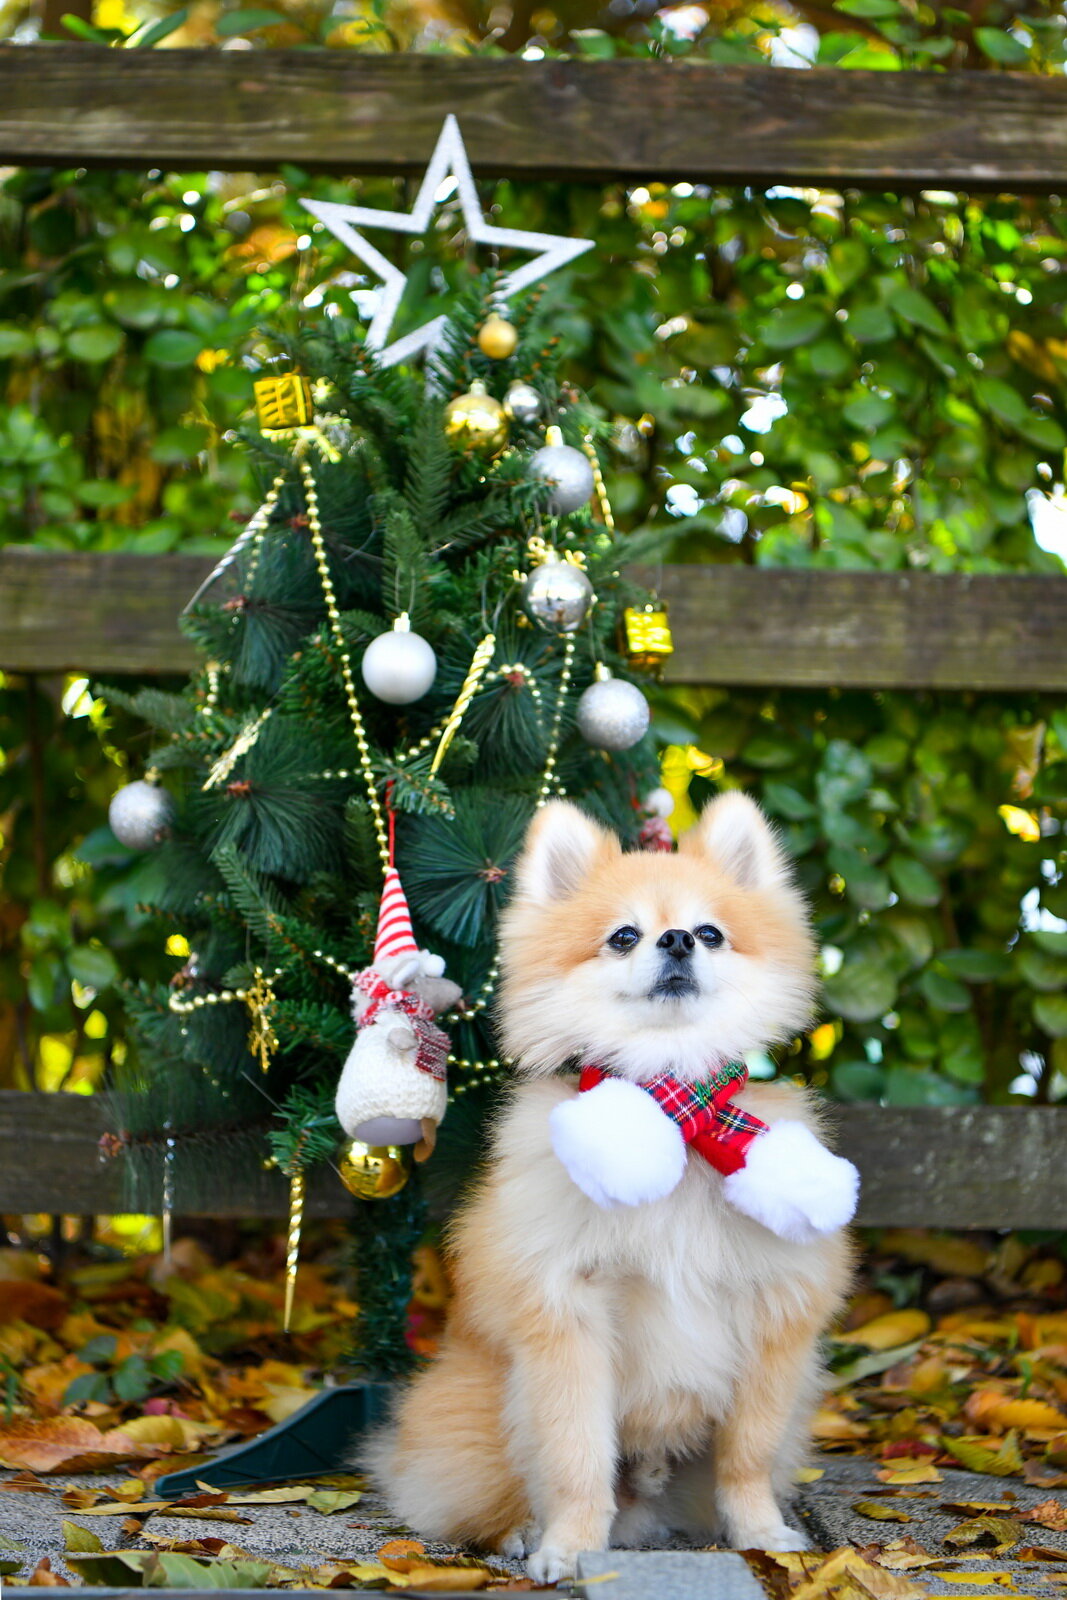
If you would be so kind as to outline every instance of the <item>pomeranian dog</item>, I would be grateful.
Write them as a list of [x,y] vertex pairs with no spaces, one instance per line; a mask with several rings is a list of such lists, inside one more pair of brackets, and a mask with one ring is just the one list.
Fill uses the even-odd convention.
[[744,1054],[793,1037],[810,1019],[815,982],[807,912],[776,839],[754,802],[730,792],[709,805],[676,854],[623,853],[616,838],[568,802],[546,804],[530,828],[502,929],[501,1042],[520,1078],[500,1118],[485,1175],[451,1230],[455,1298],[440,1355],[406,1388],[391,1426],[370,1442],[368,1465],[398,1515],[422,1535],[527,1557],[530,1577],[547,1583],[572,1574],[578,1552],[659,1539],[671,1530],[744,1548],[795,1550],[807,1545],[780,1509],[803,1451],[821,1376],[816,1341],[841,1304],[851,1270],[844,1226],[855,1208],[856,1170],[817,1141],[818,1116],[805,1092],[780,1082],[745,1085]]

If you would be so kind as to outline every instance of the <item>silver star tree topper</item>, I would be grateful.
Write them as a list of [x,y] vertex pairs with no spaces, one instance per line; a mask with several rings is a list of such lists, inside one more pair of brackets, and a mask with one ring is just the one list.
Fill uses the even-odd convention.
[[537,253],[533,259],[502,277],[496,296],[501,302],[554,272],[591,248],[594,241],[494,226],[485,221],[456,116],[449,114],[444,123],[411,213],[407,214],[346,204],[303,199],[303,206],[383,280],[383,295],[367,332],[366,346],[377,353],[382,365],[391,366],[423,352],[431,359],[448,319],[442,314],[400,339],[387,343],[408,276],[395,266],[361,235],[357,228],[380,227],[417,236],[426,234],[444,178],[454,175],[468,236],[476,243]]

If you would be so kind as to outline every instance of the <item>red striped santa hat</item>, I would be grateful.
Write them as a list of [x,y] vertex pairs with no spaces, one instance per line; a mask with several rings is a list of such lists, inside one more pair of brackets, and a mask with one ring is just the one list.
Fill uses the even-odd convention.
[[380,905],[373,959],[376,968],[384,960],[403,954],[418,954],[418,948],[414,939],[409,908],[396,867],[390,866],[386,871]]

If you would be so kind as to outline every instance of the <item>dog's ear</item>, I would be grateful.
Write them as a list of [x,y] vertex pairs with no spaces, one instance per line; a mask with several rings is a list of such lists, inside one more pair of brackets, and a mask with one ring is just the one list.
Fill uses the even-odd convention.
[[572,803],[557,800],[550,802],[541,809],[528,831],[524,848],[516,866],[517,893],[522,898],[538,904],[547,904],[565,899],[574,893],[596,860],[621,853],[617,839]]
[[769,824],[757,804],[740,791],[730,791],[718,796],[705,807],[697,824],[682,837],[679,847],[682,852],[702,854],[746,889],[766,889],[790,881],[791,875],[790,864]]

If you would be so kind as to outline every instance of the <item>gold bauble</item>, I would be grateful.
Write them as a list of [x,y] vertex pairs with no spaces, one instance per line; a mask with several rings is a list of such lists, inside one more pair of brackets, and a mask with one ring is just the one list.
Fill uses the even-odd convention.
[[393,1197],[405,1186],[409,1176],[400,1147],[394,1146],[370,1146],[354,1138],[341,1147],[337,1164],[339,1174],[347,1190],[358,1198],[365,1200],[384,1200]]
[[493,313],[489,316],[477,334],[477,343],[482,353],[493,359],[505,359],[513,353],[518,341],[518,334],[513,324],[497,313]]
[[453,399],[446,405],[444,415],[444,430],[449,441],[469,452],[492,455],[498,455],[506,444],[508,437],[508,420],[503,405],[490,395],[481,381],[476,379],[471,385],[470,391]]

